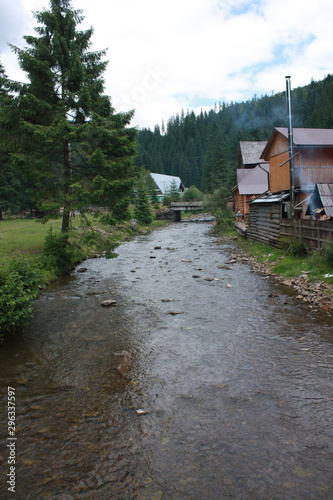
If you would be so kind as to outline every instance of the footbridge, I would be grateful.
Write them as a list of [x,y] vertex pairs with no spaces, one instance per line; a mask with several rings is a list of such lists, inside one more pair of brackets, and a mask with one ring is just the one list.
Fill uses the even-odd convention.
[[193,201],[191,202],[172,202],[170,206],[170,210],[174,211],[174,221],[176,222],[180,222],[181,220],[181,212],[184,211],[198,211],[202,209],[203,202],[201,201]]

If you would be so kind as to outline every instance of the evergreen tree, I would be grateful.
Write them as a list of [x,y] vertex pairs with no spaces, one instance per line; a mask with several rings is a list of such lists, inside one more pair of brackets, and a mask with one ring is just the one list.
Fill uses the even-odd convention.
[[140,224],[145,225],[149,225],[153,221],[154,217],[152,210],[150,206],[149,197],[147,187],[145,182],[142,176],[141,176],[137,183],[137,195],[135,205],[135,209],[134,213],[135,217]]
[[8,143],[13,141],[12,132],[14,132],[13,125],[17,125],[17,120],[15,120],[15,113],[14,100],[10,94],[10,89],[11,85],[5,73],[4,66],[0,62],[0,221],[3,217],[3,211],[8,210],[16,211],[29,206],[29,200],[23,182],[19,173],[14,170],[10,163],[10,158],[7,150]]
[[83,213],[88,206],[108,207],[110,211],[110,221],[116,221],[123,217],[136,177],[133,162],[135,151],[135,130],[128,127],[133,113],[116,114],[109,97],[104,95],[104,83],[103,76],[107,63],[102,60],[106,51],[89,52],[93,30],[80,31],[76,29],[83,19],[82,13],[72,9],[70,0],[51,0],[50,9],[35,13],[38,25],[35,29],[37,36],[24,36],[27,48],[12,47],[18,57],[20,65],[29,78],[29,84],[19,84],[19,94],[16,98],[16,105],[20,115],[19,138],[20,150],[11,153],[15,167],[22,170],[35,187],[35,196],[41,209],[49,212],[63,206],[62,232],[69,230],[70,210],[77,208]]
[[175,202],[180,200],[180,193],[179,188],[176,181],[173,179],[168,190],[167,191],[167,195],[171,202],[174,201],[176,201]]
[[218,186],[222,185],[231,188],[231,161],[228,143],[222,131],[217,124],[212,124],[211,129],[204,166],[203,185],[203,190],[207,192],[212,192]]

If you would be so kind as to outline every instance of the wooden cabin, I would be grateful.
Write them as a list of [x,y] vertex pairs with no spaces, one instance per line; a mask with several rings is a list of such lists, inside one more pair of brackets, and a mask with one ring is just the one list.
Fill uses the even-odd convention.
[[[295,210],[301,217],[301,213],[305,214],[309,198],[317,183],[333,183],[333,129],[325,129],[293,128],[293,137],[294,171],[295,205]],[[260,158],[269,161],[270,179],[270,190],[272,194],[290,191],[290,173],[288,128],[280,127],[275,128]]]
[[233,190],[233,208],[238,220],[246,219],[249,211],[249,202],[259,195],[265,192],[269,189],[268,182],[268,177],[269,161],[259,160],[267,143],[266,141],[240,141],[239,146],[239,150],[237,174],[237,183]]

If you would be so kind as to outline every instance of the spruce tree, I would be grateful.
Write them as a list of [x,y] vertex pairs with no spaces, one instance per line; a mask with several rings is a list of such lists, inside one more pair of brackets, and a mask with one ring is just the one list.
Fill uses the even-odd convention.
[[152,210],[150,206],[148,191],[146,184],[142,176],[141,176],[137,183],[137,195],[135,205],[135,209],[134,213],[135,217],[139,223],[139,224],[146,225],[150,224],[153,221],[154,217]]
[[68,231],[71,210],[78,209],[83,213],[87,208],[98,207],[109,208],[111,223],[119,220],[124,216],[136,177],[134,163],[136,130],[128,127],[133,113],[116,114],[109,97],[105,95],[103,75],[107,64],[103,59],[105,51],[89,52],[93,30],[79,31],[78,26],[84,18],[81,11],[72,10],[70,0],[51,0],[49,9],[34,14],[38,25],[35,29],[37,36],[24,36],[27,46],[23,49],[12,47],[18,57],[21,68],[27,73],[29,84],[20,84],[16,101],[20,116],[19,137],[20,148],[12,153],[13,162],[35,186],[35,195],[40,209],[49,213],[63,206],[62,232]]

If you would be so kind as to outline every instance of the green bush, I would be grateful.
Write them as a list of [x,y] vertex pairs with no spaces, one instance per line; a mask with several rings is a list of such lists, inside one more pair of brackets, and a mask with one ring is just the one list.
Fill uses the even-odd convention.
[[202,201],[204,197],[203,193],[199,190],[196,186],[192,185],[183,193],[181,199],[184,201]]
[[69,272],[73,264],[74,249],[68,243],[68,234],[53,234],[52,227],[45,238],[45,242],[42,251],[42,261],[43,265],[46,269],[53,270],[58,277]]
[[290,237],[288,238],[284,238],[282,241],[283,248],[285,248],[287,253],[295,257],[300,257],[305,256],[309,253],[309,249],[307,245],[303,239],[301,238],[294,237]]
[[332,236],[330,236],[323,248],[323,255],[327,263],[333,266],[333,240]]
[[234,216],[231,211],[227,207],[227,196],[230,191],[223,186],[214,191],[211,195],[205,198],[203,206],[203,210],[211,213],[216,217],[216,222],[217,230],[223,233],[230,230],[234,226],[235,220]]
[[41,272],[40,267],[37,262],[30,261],[22,257],[14,257],[7,268],[0,267],[0,340],[2,341],[5,333],[19,326],[27,324],[32,317],[32,308],[33,300],[37,297],[41,280]]

